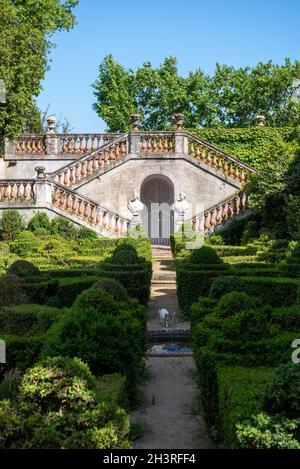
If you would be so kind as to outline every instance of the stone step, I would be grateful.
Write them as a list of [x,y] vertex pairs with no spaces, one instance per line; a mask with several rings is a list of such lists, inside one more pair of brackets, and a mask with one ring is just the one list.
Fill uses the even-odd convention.
[[154,279],[152,282],[152,286],[159,285],[170,285],[174,286],[175,290],[176,288],[176,281],[170,280],[159,280]]
[[154,273],[152,277],[152,280],[172,280],[176,281],[176,272],[168,274],[166,273]]

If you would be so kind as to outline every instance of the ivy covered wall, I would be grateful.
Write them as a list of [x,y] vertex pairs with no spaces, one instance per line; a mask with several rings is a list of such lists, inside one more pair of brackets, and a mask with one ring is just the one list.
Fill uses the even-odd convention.
[[272,159],[272,154],[277,143],[281,140],[288,142],[292,140],[295,136],[295,129],[291,127],[283,127],[279,128],[269,127],[252,127],[248,128],[215,128],[187,129],[192,133],[202,139],[250,165],[259,169],[264,161]]

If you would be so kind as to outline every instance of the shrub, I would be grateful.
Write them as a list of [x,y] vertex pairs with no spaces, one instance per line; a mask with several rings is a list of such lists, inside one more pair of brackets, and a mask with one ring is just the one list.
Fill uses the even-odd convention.
[[199,301],[197,301],[191,305],[190,312],[190,318],[191,326],[193,329],[193,326],[204,319],[204,317],[211,313],[212,313],[217,302],[215,300],[208,297],[200,296],[198,300]]
[[128,300],[128,295],[127,291],[121,284],[121,283],[113,279],[107,278],[103,278],[99,280],[93,285],[93,288],[99,288],[103,289],[112,295],[113,299],[117,301],[124,301]]
[[0,422],[2,431],[0,437],[0,448],[41,449],[91,449],[126,448],[130,447],[127,437],[129,432],[129,418],[125,411],[113,401],[108,399],[102,400],[97,387],[97,382],[87,366],[78,359],[56,357],[52,359],[45,360],[26,372],[21,382],[20,393],[21,404],[4,401],[0,403]]
[[266,387],[264,397],[264,409],[272,414],[281,414],[288,418],[299,418],[300,412],[300,364],[288,363],[280,366],[276,369],[270,381]]
[[218,396],[219,417],[222,434],[226,444],[231,447],[236,446],[237,441],[236,434],[236,425],[251,418],[253,414],[256,414],[262,410],[263,404],[263,396],[266,383],[270,377],[273,369],[265,368],[250,368],[234,367],[232,368],[219,368],[217,374]]
[[132,245],[128,244],[121,244],[117,246],[118,247],[114,250],[111,261],[113,264],[126,265],[131,265],[138,264],[140,261],[136,250]]
[[27,299],[25,294],[23,290],[21,281],[19,277],[15,275],[11,274],[6,274],[0,278],[0,307],[5,306],[16,305],[26,303]]
[[193,264],[204,264],[208,265],[213,264],[221,264],[222,262],[217,253],[214,249],[208,246],[203,246],[199,249],[196,249],[192,250],[188,260],[190,262]]
[[217,278],[211,285],[210,294],[213,298],[220,298],[223,294],[234,290],[239,291],[243,291],[247,294],[260,297],[263,303],[277,307],[295,304],[297,299],[297,289],[299,285],[299,280],[286,278],[260,277],[249,276],[237,277],[231,276],[225,277],[226,276]]
[[291,331],[296,330],[300,330],[300,304],[292,306],[274,309],[272,312],[272,316],[271,318],[272,322],[281,326],[283,330],[289,330]]
[[30,277],[38,274],[39,273],[39,269],[32,263],[25,260],[18,260],[14,262],[9,266],[8,271],[11,274],[13,274],[21,278],[26,277]]
[[62,310],[55,309],[48,306],[29,304],[24,304],[19,306],[2,308],[0,311],[0,329],[1,333],[11,335],[33,335],[45,332],[49,329],[54,322],[57,321],[62,314]]
[[251,309],[262,305],[261,300],[242,292],[233,291],[228,293],[227,293],[221,297],[215,309],[216,313],[220,316],[226,318],[224,317],[230,316],[236,313],[247,309]]
[[20,256],[21,257],[26,257],[32,253],[33,252],[37,252],[39,247],[39,241],[37,237],[30,231],[21,231],[16,237],[14,242],[12,243],[10,248],[12,252]]
[[89,289],[82,293],[77,299],[71,310],[58,324],[53,326],[43,351],[43,356],[54,356],[59,355],[72,357],[77,356],[87,362],[96,375],[119,372],[128,377],[128,384],[134,386],[143,361],[145,339],[143,326],[130,312],[126,311],[120,303],[116,302],[108,292],[101,289]]
[[237,433],[238,447],[246,449],[300,449],[300,443],[296,440],[295,435],[298,429],[299,424],[298,420],[294,421],[280,418],[272,417],[264,413],[261,413],[253,417],[253,422],[248,424],[237,424]]
[[26,336],[9,335],[1,334],[1,339],[5,341],[6,347],[6,362],[4,365],[0,365],[0,371],[3,373],[12,370],[17,369],[23,371],[32,366],[36,363],[38,359],[45,341],[45,334],[32,335]]
[[214,234],[206,238],[205,239],[205,244],[209,245],[210,246],[215,246],[224,245],[225,243],[223,238],[222,235],[218,234]]
[[190,269],[190,264],[188,265],[179,265],[176,270],[177,284],[177,292],[180,308],[184,316],[188,318],[190,313],[190,307],[200,296],[207,296],[210,290],[211,286],[215,279],[221,275],[223,276],[225,272],[215,268],[219,265],[212,265],[210,270],[209,268],[202,270],[194,270]]
[[22,218],[19,212],[16,210],[7,209],[2,212],[2,216],[0,226],[2,239],[5,241],[13,241],[23,228]]
[[72,359],[68,358],[57,357],[50,359],[46,359],[25,373],[20,386],[20,398],[25,401],[37,411],[42,412],[49,412],[58,409],[63,413],[69,410],[82,410],[91,403],[92,399],[91,390],[96,388],[96,380],[87,365],[77,358]]
[[46,213],[44,212],[40,212],[38,211],[31,219],[29,222],[27,227],[30,231],[35,232],[40,231],[38,230],[43,230],[44,234],[45,233],[51,234],[51,223]]
[[59,216],[60,217],[55,217],[51,222],[51,229],[52,233],[56,235],[58,234],[62,236],[63,238],[68,239],[75,239],[77,235],[77,229],[73,223],[67,219]]
[[219,276],[221,277],[215,279],[212,283],[209,291],[209,295],[213,298],[218,299],[222,297],[223,295],[232,291],[241,290],[241,281],[239,277],[235,276]]
[[80,226],[77,233],[77,238],[81,240],[91,240],[91,241],[99,239],[99,238],[96,232],[91,229],[84,226]]
[[126,289],[129,295],[130,296],[138,299],[140,303],[146,305],[148,302],[150,294],[150,288],[152,273],[152,267],[150,263],[143,263],[136,265],[128,265],[124,266],[122,265],[103,262],[99,267],[98,273],[99,277],[113,278],[122,284]]

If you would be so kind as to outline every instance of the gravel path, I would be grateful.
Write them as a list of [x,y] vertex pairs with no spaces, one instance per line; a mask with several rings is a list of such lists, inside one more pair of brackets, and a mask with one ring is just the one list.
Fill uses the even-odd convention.
[[146,402],[146,406],[133,414],[133,419],[143,421],[146,427],[145,435],[136,441],[134,446],[138,449],[204,449],[213,447],[207,435],[205,425],[201,416],[192,414],[192,408],[196,403],[197,389],[192,377],[192,373],[195,368],[193,357],[149,357],[148,362],[148,367],[150,374],[150,378],[142,388]]
[[[197,407],[197,398],[198,390],[193,378],[196,367],[192,356],[172,357],[148,357],[147,364],[150,379],[141,387],[145,401],[145,405],[131,415],[132,420],[142,422],[146,430],[144,436],[135,441],[134,447],[138,449],[201,449],[212,448],[213,446],[207,434],[203,418],[194,412]],[[154,253],[153,260],[153,276],[151,292],[151,299],[148,310],[148,329],[155,329],[160,328],[158,316],[158,307],[164,307],[170,311],[179,312],[176,290],[176,281],[171,253]],[[189,329],[189,322],[179,322],[175,328]]]

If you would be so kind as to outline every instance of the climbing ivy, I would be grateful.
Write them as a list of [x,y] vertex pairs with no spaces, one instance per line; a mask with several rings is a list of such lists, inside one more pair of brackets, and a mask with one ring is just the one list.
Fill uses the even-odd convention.
[[274,153],[274,148],[281,142],[291,142],[295,136],[295,129],[291,127],[272,128],[270,127],[252,127],[248,128],[213,128],[189,129],[190,132],[202,139],[250,165],[259,169],[268,161],[272,160]]

